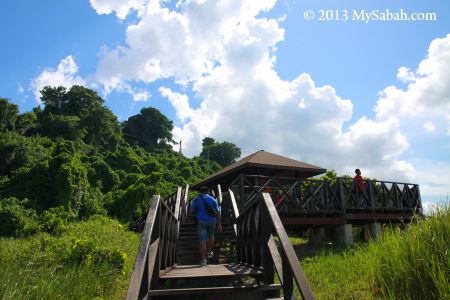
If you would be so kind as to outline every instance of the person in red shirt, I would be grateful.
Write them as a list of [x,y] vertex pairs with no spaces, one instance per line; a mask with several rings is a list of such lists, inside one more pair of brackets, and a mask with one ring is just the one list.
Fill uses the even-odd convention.
[[362,178],[360,169],[356,169],[355,171],[356,175],[355,174],[354,179],[356,182],[357,192],[360,193],[362,193],[364,190],[364,183],[363,178]]

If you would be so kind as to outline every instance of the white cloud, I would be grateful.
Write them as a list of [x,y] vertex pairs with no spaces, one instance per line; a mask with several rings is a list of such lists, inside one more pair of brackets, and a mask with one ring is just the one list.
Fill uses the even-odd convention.
[[40,96],[40,92],[44,86],[63,86],[69,88],[73,85],[86,85],[85,80],[80,77],[76,75],[78,71],[78,67],[73,58],[72,55],[68,55],[67,57],[61,60],[56,69],[47,68],[31,81],[31,87],[34,93],[35,98],[37,103],[41,103]]
[[397,74],[397,78],[403,82],[404,83],[410,82],[416,80],[415,74],[409,68],[405,67],[400,67]]
[[423,202],[422,205],[424,215],[429,216],[435,214],[435,213],[438,209],[439,208],[438,204],[434,203],[435,202],[425,201],[427,202]]
[[126,18],[129,13],[134,10],[141,12],[144,8],[145,0],[90,0],[91,7],[95,9],[98,14],[110,14],[115,12],[117,17],[122,20]]
[[22,95],[26,92],[25,91],[23,87],[20,83],[19,84],[18,82],[17,89],[18,94]]
[[189,118],[190,118],[193,113],[192,109],[191,109],[189,104],[188,97],[185,95],[178,93],[173,92],[171,89],[163,87],[162,86],[159,90],[162,96],[167,98],[171,104],[175,109],[177,117],[180,121],[184,122]]
[[416,181],[420,183],[420,189],[422,195],[441,195],[446,196],[450,195],[450,183],[449,179],[450,169],[450,162],[446,161],[432,160],[426,160],[422,159],[413,161],[417,169]]
[[[375,107],[377,117],[381,119],[385,118],[394,117],[407,121],[412,121],[417,122],[424,118],[438,120],[444,120],[450,118],[450,76],[450,33],[446,37],[433,40],[429,47],[427,57],[421,61],[416,71],[412,71],[406,67],[401,67],[398,72],[397,76],[402,82],[410,82],[405,90],[399,88],[395,86],[389,86],[383,90]],[[432,126],[427,126],[428,131]]]
[[[344,124],[352,121],[353,104],[350,100],[342,99],[331,86],[317,86],[309,74],[302,74],[292,81],[282,80],[274,69],[276,45],[284,39],[284,29],[280,27],[280,20],[259,17],[260,13],[271,9],[277,1],[227,1],[187,0],[178,2],[177,11],[162,7],[159,1],[148,1],[143,10],[129,1],[124,1],[128,8],[139,10],[138,22],[127,27],[125,44],[109,49],[103,48],[97,70],[96,77],[106,90],[122,89],[130,82],[136,81],[150,83],[163,78],[171,78],[184,88],[189,87],[201,101],[200,107],[192,108],[186,95],[165,87],[159,89],[160,94],[168,99],[182,125],[174,129],[174,139],[183,141],[183,147],[186,155],[195,155],[200,152],[201,140],[206,136],[233,142],[243,148],[244,154],[263,149],[350,174],[357,167],[362,168],[364,175],[387,180],[410,181],[418,177],[413,164],[400,158],[410,146],[400,127],[404,119],[412,116],[416,118],[426,111],[427,119],[418,123],[438,126],[433,117],[450,117],[448,108],[450,73],[449,44],[450,36],[432,42],[427,56],[415,71],[405,67],[399,68],[397,78],[408,85],[404,91],[393,85],[384,89],[376,106],[376,119],[361,118],[345,129]],[[118,18],[126,16],[123,12]]]
[[132,94],[134,102],[142,101],[147,102],[150,97],[150,93],[146,90],[134,90],[132,91],[129,92]]
[[[257,48],[264,36],[255,38],[247,34],[249,23],[260,22],[262,26],[276,27],[279,32],[273,33],[269,30],[261,28],[261,33],[276,34],[282,38],[283,32],[273,20],[258,20],[254,18],[259,12],[270,9],[276,1],[236,1],[180,1],[178,5],[180,12],[172,11],[161,6],[158,1],[149,1],[137,24],[129,25],[126,32],[126,45],[122,45],[112,49],[103,49],[97,72],[97,79],[108,89],[114,89],[123,81],[135,80],[149,83],[161,78],[173,77],[179,83],[184,83],[198,79],[204,75],[209,74],[216,64],[223,63],[225,47],[232,47],[238,38],[243,37],[247,39],[238,42],[244,42],[249,45],[248,49]],[[237,53],[243,62],[252,63],[245,59],[245,53]],[[235,59],[238,55],[230,55],[228,59]],[[266,54],[263,46],[261,54]]]
[[423,124],[423,127],[427,132],[431,132],[430,133],[435,131],[435,126],[432,122],[428,121]]

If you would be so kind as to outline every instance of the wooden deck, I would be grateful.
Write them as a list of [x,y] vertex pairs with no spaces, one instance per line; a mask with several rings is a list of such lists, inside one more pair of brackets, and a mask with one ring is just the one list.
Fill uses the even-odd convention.
[[197,278],[220,277],[231,277],[243,275],[263,275],[262,269],[257,269],[250,267],[240,265],[236,264],[218,264],[216,265],[209,265],[202,267],[198,265],[185,265],[177,266],[174,268],[163,274],[160,274],[160,279],[176,279],[191,278],[189,279]]

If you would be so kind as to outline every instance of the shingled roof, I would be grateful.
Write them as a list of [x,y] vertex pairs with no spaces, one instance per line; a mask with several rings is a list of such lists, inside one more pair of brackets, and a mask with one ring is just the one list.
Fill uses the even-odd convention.
[[278,155],[262,150],[260,150],[228,166],[216,173],[192,186],[192,189],[197,189],[203,185],[212,187],[220,183],[223,187],[227,187],[239,174],[273,176],[297,178],[306,178],[327,172],[326,169],[302,162]]

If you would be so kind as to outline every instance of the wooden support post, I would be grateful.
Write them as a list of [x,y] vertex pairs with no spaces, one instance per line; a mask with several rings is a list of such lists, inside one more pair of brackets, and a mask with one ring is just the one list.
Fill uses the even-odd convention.
[[[268,243],[273,230],[272,226],[272,222],[269,221],[271,218],[268,211],[265,206],[261,205],[260,207],[260,219],[261,233],[260,233],[262,241],[262,266],[264,270],[264,284],[274,284],[274,270],[273,261]],[[284,277],[284,268],[283,270],[283,279]],[[277,295],[271,295],[272,298]],[[261,204],[263,203],[260,201]]]
[[289,262],[284,252],[283,255],[283,264],[282,262],[283,270],[283,293],[284,299],[292,299],[293,295],[293,274],[291,269],[289,265]]
[[241,174],[240,177],[240,204],[241,206],[245,204],[246,203],[245,188],[245,181],[244,174]]
[[345,198],[344,191],[344,185],[343,180],[342,178],[338,178],[337,181],[337,186],[338,190],[337,194],[338,200],[341,206],[341,210],[342,214],[345,214],[346,210]]
[[370,180],[368,180],[367,179],[366,184],[368,188],[368,194],[370,201],[372,210],[375,212],[376,208],[376,202],[375,195],[373,189],[374,182]]

